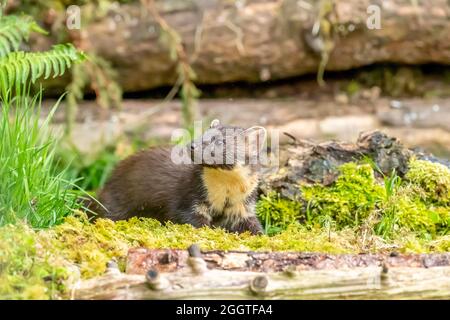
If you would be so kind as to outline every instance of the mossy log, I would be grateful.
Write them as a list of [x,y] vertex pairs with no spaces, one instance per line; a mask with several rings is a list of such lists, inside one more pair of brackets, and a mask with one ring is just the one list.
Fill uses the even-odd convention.
[[127,273],[120,273],[113,263],[105,275],[79,283],[74,290],[73,298],[78,299],[245,299],[410,299],[426,298],[445,299],[450,298],[450,254],[420,255],[333,255],[286,252],[270,253],[212,251],[190,256],[185,250],[160,250],[132,249],[128,256]]
[[267,194],[274,191],[287,198],[296,199],[300,194],[299,184],[308,183],[319,183],[327,186],[332,184],[339,175],[338,167],[346,163],[366,159],[370,159],[380,172],[388,176],[394,171],[402,177],[408,170],[409,161],[412,157],[442,164],[450,168],[450,162],[444,159],[440,159],[419,150],[411,150],[405,147],[397,138],[389,136],[381,131],[376,130],[361,133],[356,143],[337,141],[329,141],[317,144],[295,138],[296,133],[286,133],[291,139],[291,144],[285,145],[279,149],[279,169],[277,164],[276,168],[270,167],[265,168],[260,188],[262,193]]
[[[450,8],[446,0],[422,1],[416,5],[414,1],[395,0],[381,1],[362,0],[328,1],[303,0],[235,1],[171,0],[167,1],[155,1],[162,18],[179,34],[189,62],[197,76],[196,81],[202,84],[212,84],[241,81],[256,82],[292,77],[317,72],[321,63],[326,66],[326,70],[346,70],[379,62],[387,62],[413,64],[435,63],[450,64]],[[125,91],[137,91],[167,85],[173,85],[177,79],[177,62],[170,55],[170,45],[163,41],[159,26],[152,15],[143,7],[142,2],[137,1],[129,4],[112,5],[105,16],[77,30],[71,30],[71,36],[81,49],[96,53],[112,62],[118,72],[120,81]],[[381,22],[380,29],[369,29],[366,24],[370,16],[367,8],[372,4],[379,5]],[[317,34],[313,35],[313,28],[322,25]]]

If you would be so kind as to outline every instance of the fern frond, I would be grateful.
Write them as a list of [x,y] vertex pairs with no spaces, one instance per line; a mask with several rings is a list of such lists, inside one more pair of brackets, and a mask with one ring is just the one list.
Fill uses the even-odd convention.
[[47,32],[41,28],[39,26],[31,17],[24,15],[18,16],[12,15],[7,16],[2,16],[0,19],[0,57],[6,56],[9,53],[13,51],[18,51],[21,43],[28,40],[29,34],[32,32],[36,32],[46,34]]
[[42,77],[47,80],[50,76],[56,77],[63,74],[66,69],[70,68],[73,62],[80,61],[85,59],[84,53],[78,51],[69,43],[64,45],[55,45],[51,50],[43,52],[13,52],[4,57],[0,58],[0,83],[3,88],[11,88],[17,85],[24,84],[30,81],[33,83],[38,79]]

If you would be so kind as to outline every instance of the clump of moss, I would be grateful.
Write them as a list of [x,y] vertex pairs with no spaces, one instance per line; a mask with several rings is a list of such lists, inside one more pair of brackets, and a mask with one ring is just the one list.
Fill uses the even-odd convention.
[[424,191],[418,194],[425,200],[423,201],[435,203],[442,205],[450,206],[450,169],[443,165],[438,163],[433,163],[428,161],[412,159],[409,164],[409,170],[406,175],[405,178],[412,184]]
[[36,232],[23,223],[18,225],[6,225],[0,229],[0,299],[38,299],[57,298],[61,293],[65,291],[65,282],[69,277],[70,271],[65,268],[63,263],[55,263],[59,258],[53,257],[47,249],[42,247],[37,236]]
[[398,233],[401,228],[404,228],[411,232],[415,232],[419,235],[426,238],[431,238],[438,234],[447,234],[450,220],[450,208],[430,205],[425,202],[421,199],[407,187],[401,187],[393,196],[391,200],[384,205],[382,218],[378,226],[379,233],[386,237],[391,237],[394,233]]
[[285,229],[290,225],[296,222],[302,217],[304,221],[303,206],[300,202],[291,200],[289,199],[281,198],[279,194],[270,194],[266,196],[262,195],[256,206],[256,212],[259,218],[262,222],[264,226],[266,234],[272,235]]
[[368,164],[359,165],[354,163],[348,163],[339,167],[340,175],[334,184],[328,187],[318,184],[311,186],[302,186],[301,190],[304,198],[307,203],[307,221],[310,223],[318,223],[322,225],[324,221],[334,221],[338,230],[344,227],[355,226],[361,224],[385,197],[385,190],[376,180],[372,167]]
[[274,194],[262,197],[257,206],[257,212],[270,235],[285,229],[289,225],[300,220],[309,228],[318,225],[328,230],[359,227],[369,229],[373,233],[379,235],[386,239],[392,239],[402,232],[413,232],[419,237],[430,240],[439,235],[447,235],[450,227],[450,207],[449,203],[450,185],[450,170],[441,164],[412,159],[409,164],[409,170],[403,180],[393,172],[391,176],[377,179],[372,166],[368,164],[347,163],[339,168],[340,175],[332,185],[324,186],[319,184],[300,186],[306,206],[302,202],[284,199]]
[[404,180],[396,189],[383,205],[382,211],[383,213],[381,220],[377,227],[377,232],[385,237],[392,237],[402,229],[414,232],[420,237],[427,239],[431,239],[438,235],[444,235],[448,233],[450,226],[450,170],[446,167],[440,164],[420,160],[412,159],[409,164],[409,170],[406,175]]
[[432,240],[428,239],[425,239],[414,236],[414,234],[409,233],[397,237],[397,242],[399,247],[399,251],[406,254],[421,253],[446,252],[450,252],[450,235],[437,237],[437,238]]

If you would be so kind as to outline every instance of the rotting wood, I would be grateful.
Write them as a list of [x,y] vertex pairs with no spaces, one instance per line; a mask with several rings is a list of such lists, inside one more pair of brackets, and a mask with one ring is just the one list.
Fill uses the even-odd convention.
[[[241,251],[225,251],[216,250],[203,252],[202,256],[209,269],[260,272],[282,272],[287,270],[300,271],[306,270],[343,269],[380,267],[384,265],[388,268],[428,268],[441,266],[450,268],[450,253],[436,254],[424,254],[402,255],[394,253],[386,254],[344,254],[338,255],[328,254],[293,252],[263,252]],[[186,250],[136,248],[129,250],[126,269],[127,274],[145,274],[148,270],[153,269],[163,273],[167,273],[179,271],[188,267],[189,254]]]
[[304,183],[320,183],[326,185],[332,184],[339,175],[338,167],[345,163],[356,161],[369,157],[385,175],[391,174],[393,170],[401,177],[408,171],[409,161],[413,156],[419,159],[440,163],[450,167],[450,162],[444,159],[440,159],[425,153],[408,149],[397,139],[377,130],[362,132],[355,143],[336,141],[329,141],[317,144],[313,143],[305,143],[294,140],[291,146],[280,148],[279,165],[281,169],[268,167],[264,171],[260,186],[262,193],[276,192],[287,198],[297,199],[301,198],[301,192],[297,185]]
[[[265,252],[211,251],[203,252],[203,257],[210,268],[200,273],[194,271],[189,265],[189,254],[183,250],[151,250],[139,248],[130,250],[128,260],[127,273],[113,272],[109,271],[103,276],[79,283],[74,294],[74,299],[240,299],[406,299],[428,298],[433,299],[450,299],[450,253],[438,254],[401,255],[391,254],[336,255],[289,252]],[[230,261],[235,261],[234,267],[230,268]]]
[[[367,28],[368,6],[375,4],[369,0],[331,1],[333,5],[331,12],[323,17],[331,26],[331,34],[311,39],[313,26],[318,24],[321,1],[305,0],[301,1],[293,0],[210,1],[195,0],[191,1],[172,0],[168,1],[156,1],[161,16],[181,37],[191,65],[197,76],[197,83],[209,84],[241,81],[256,82],[286,78],[316,72],[323,58],[320,48],[326,43],[331,44],[326,70],[346,70],[379,62],[414,64],[435,63],[449,64],[450,60],[450,8],[445,0],[422,1],[416,6],[413,1],[393,0],[383,1],[380,7],[381,29],[371,29]],[[173,85],[177,79],[176,62],[171,59],[168,48],[161,39],[158,25],[150,15],[146,15],[139,2],[111,6],[106,16],[79,30],[72,30],[71,35],[80,48],[96,53],[112,62],[118,72],[120,82],[125,91],[137,91],[167,85]],[[61,88],[63,83],[55,81],[54,86]]]

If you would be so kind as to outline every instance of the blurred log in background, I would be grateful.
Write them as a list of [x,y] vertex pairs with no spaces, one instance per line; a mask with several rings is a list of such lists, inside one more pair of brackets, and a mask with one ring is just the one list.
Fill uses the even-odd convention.
[[[167,24],[179,35],[189,63],[196,74],[196,84],[214,84],[240,81],[261,82],[292,77],[317,72],[322,62],[327,70],[346,70],[381,62],[389,62],[405,64],[420,64],[429,63],[450,64],[450,8],[445,0],[424,1],[416,5],[414,1],[400,0],[379,1],[359,0],[333,1],[293,0],[210,1],[198,0],[186,1],[172,0],[165,1],[132,2],[128,4],[108,6],[104,13],[87,24],[82,24],[81,30],[70,30],[70,36],[77,45],[88,52],[93,52],[110,61],[118,73],[119,81],[125,91],[139,91],[166,85],[173,85],[177,79],[177,62],[170,56],[171,46],[152,12],[145,8],[153,5]],[[368,8],[372,4],[380,7],[380,29],[369,29],[372,15]],[[52,38],[36,42],[35,48],[48,46]],[[84,16],[91,7],[82,8],[81,17],[83,22]],[[52,29],[54,35],[58,33],[58,29]],[[55,85],[60,88],[63,83],[59,82]],[[64,18],[60,17],[53,20],[60,21]]]

